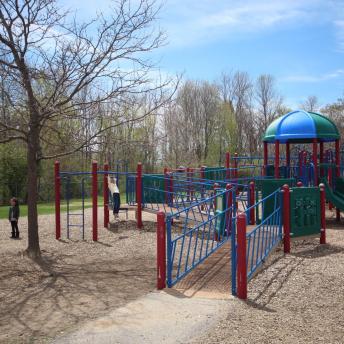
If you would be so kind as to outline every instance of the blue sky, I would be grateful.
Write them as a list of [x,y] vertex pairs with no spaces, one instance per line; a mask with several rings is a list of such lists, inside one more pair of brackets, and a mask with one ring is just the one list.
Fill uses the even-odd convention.
[[[214,80],[224,71],[240,70],[248,72],[253,78],[263,73],[269,73],[275,76],[278,89],[284,97],[286,105],[295,107],[309,95],[317,95],[321,104],[334,101],[344,93],[344,0],[273,0],[269,1],[259,0],[238,1],[226,0],[165,0],[158,23],[168,36],[168,45],[156,52],[154,57],[160,61],[161,71],[165,73],[182,73],[188,78]],[[80,16],[85,17],[93,15],[97,9],[108,9],[111,0],[68,0],[68,8],[77,9]]]

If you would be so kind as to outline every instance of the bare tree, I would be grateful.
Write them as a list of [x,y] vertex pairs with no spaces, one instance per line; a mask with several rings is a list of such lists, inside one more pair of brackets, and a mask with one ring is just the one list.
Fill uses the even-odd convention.
[[264,74],[259,76],[256,82],[255,92],[256,100],[258,104],[257,113],[259,122],[259,126],[261,131],[265,131],[270,123],[277,117],[278,111],[282,104],[282,98],[277,92],[275,88],[275,81],[273,76],[268,74]]
[[319,104],[317,96],[311,95],[313,96],[308,96],[306,100],[300,105],[301,109],[311,112],[315,112],[319,110]]
[[[28,175],[28,245],[27,252],[32,258],[40,255],[37,208],[37,191],[38,169],[41,160],[60,157],[77,151],[90,144],[96,144],[99,137],[110,128],[143,118],[167,102],[173,92],[169,87],[167,95],[164,87],[169,81],[154,84],[152,80],[153,63],[146,57],[147,53],[159,47],[163,42],[163,34],[152,27],[159,9],[154,1],[146,0],[135,1],[123,0],[115,1],[109,15],[100,14],[88,23],[80,23],[68,13],[62,12],[57,6],[55,0],[8,0],[0,2],[0,61],[1,75],[16,86],[17,92],[9,92],[3,89],[12,109],[10,121],[0,121],[0,143],[21,140],[27,144]],[[112,100],[119,104],[126,101],[126,97],[131,94],[148,94],[155,89],[155,99],[151,103],[151,107],[139,113],[137,117],[129,119],[116,113],[114,119],[111,114],[105,117],[95,111],[98,105]],[[96,128],[84,136],[79,122],[88,118],[83,115],[88,109],[92,109],[93,120],[97,122]],[[68,146],[64,140],[69,137]]]

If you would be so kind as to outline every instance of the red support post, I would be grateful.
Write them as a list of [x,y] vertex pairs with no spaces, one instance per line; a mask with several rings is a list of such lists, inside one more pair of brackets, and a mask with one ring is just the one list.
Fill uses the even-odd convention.
[[[319,161],[321,165],[324,161],[324,142],[322,141],[320,141],[320,145],[319,160]],[[324,177],[324,171],[323,167],[320,166],[320,177]]]
[[249,204],[251,208],[249,212],[250,221],[250,225],[254,225],[255,223],[255,208],[251,206],[253,206],[255,203],[255,185],[254,181],[251,181],[249,185],[249,191],[250,200]]
[[317,139],[313,139],[313,156],[314,174],[314,186],[318,186],[318,164],[317,147]]
[[279,144],[279,140],[276,140],[275,143],[275,171],[274,175],[277,180],[279,177],[279,165],[280,153]]
[[139,162],[137,165],[137,185],[136,189],[137,209],[137,228],[139,229],[143,228],[142,215],[142,164]]
[[97,169],[98,171],[97,162],[93,160],[92,165],[92,227],[93,241],[97,241],[98,239],[98,182]]
[[289,187],[286,183],[283,187],[283,228],[284,236],[283,240],[284,248],[284,253],[290,253],[290,191]]
[[268,158],[268,142],[265,142],[263,143],[264,147],[264,163],[263,161],[264,174],[262,175],[267,176],[267,172]]
[[325,209],[326,201],[325,188],[324,184],[321,184],[319,185],[320,189],[320,200],[321,218],[321,227],[320,240],[320,244],[326,244],[326,220]]
[[243,300],[247,299],[247,276],[246,253],[246,218],[245,214],[241,213],[237,216],[237,294],[238,298],[243,299]]
[[109,165],[110,164],[106,163],[104,165],[104,172],[105,172],[103,176],[103,192],[104,212],[104,228],[108,228],[109,222],[109,197],[108,178]]
[[165,217],[165,213],[160,211],[157,215],[157,289],[160,290],[166,288],[166,230]]
[[54,167],[54,171],[55,191],[55,224],[56,238],[58,241],[61,237],[61,213],[60,209],[61,199],[61,188],[60,169],[60,165],[59,161],[55,161]]
[[225,161],[226,174],[226,178],[227,180],[230,179],[230,153],[228,152],[226,152]]

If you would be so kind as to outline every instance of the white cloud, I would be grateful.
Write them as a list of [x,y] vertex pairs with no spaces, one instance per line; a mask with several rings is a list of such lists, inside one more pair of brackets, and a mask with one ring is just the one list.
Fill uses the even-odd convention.
[[[286,25],[303,25],[317,21],[327,20],[327,16],[324,12],[324,7],[328,7],[325,0],[252,0],[246,1],[202,0],[204,1],[192,0],[185,1],[179,0],[168,1],[165,10],[166,16],[165,21],[167,25],[167,31],[172,45],[180,45],[199,44],[203,42],[220,38],[246,34],[258,33],[265,30],[270,29],[280,28]],[[174,16],[170,13],[172,6]]]
[[319,75],[292,75],[280,78],[281,83],[282,82],[291,82],[296,83],[294,82],[307,83],[315,83],[340,78],[344,78],[344,69],[339,69],[332,72],[327,73]]

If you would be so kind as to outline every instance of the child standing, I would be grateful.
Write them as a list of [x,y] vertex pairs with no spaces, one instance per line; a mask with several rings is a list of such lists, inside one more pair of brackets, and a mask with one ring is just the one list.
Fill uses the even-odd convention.
[[120,193],[114,177],[110,177],[109,175],[108,180],[108,187],[112,195],[113,199],[113,212],[115,219],[118,219],[119,217],[119,211],[121,202],[120,201]]
[[12,235],[11,238],[19,238],[19,234],[18,223],[20,212],[18,201],[16,198],[12,198],[10,201],[11,206],[9,210],[9,220],[11,224],[12,231]]

